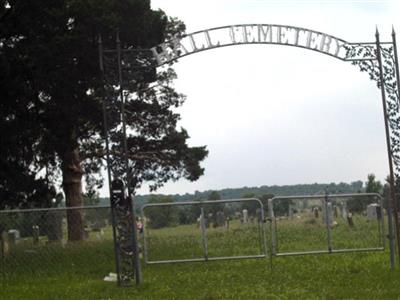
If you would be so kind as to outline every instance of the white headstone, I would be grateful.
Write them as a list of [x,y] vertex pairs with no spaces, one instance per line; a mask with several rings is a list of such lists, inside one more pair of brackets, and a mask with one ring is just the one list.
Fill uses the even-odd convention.
[[10,244],[13,245],[14,245],[18,242],[20,238],[20,234],[19,230],[15,229],[10,229],[8,232],[8,239]]
[[290,203],[289,205],[289,209],[288,213],[289,219],[293,219],[293,207]]
[[243,219],[243,223],[248,223],[248,211],[249,210],[245,209],[242,211]]
[[370,220],[377,220],[378,218],[377,209],[378,211],[379,204],[373,203],[374,204],[369,204],[367,207],[367,219]]
[[273,204],[272,199],[269,199],[268,202],[268,215],[271,220],[274,218]]
[[347,219],[347,202],[343,202],[341,209],[341,214],[343,219]]

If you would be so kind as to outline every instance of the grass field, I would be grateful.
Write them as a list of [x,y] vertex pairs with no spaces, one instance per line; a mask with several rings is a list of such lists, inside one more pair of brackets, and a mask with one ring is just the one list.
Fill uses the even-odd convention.
[[[113,283],[103,281],[103,277],[114,270],[113,242],[108,238],[99,239],[94,238],[81,244],[49,245],[33,249],[21,243],[20,248],[2,262],[0,299],[255,299],[400,299],[400,274],[399,270],[389,271],[389,252],[331,254],[274,258],[272,269],[268,258],[260,259],[143,266],[143,276],[144,282],[140,287],[119,288]],[[182,225],[182,226],[151,230],[149,234],[149,259],[159,259],[202,257],[201,239],[196,225]],[[258,225],[241,225],[237,222],[231,224],[229,231],[223,228],[209,229],[207,233],[209,244],[210,256],[231,255],[251,255],[260,253]],[[316,242],[318,247],[324,245],[323,226],[300,219],[292,221],[284,220],[280,221],[278,231],[281,250],[307,249]],[[376,227],[356,220],[356,228],[350,229],[340,223],[333,233],[334,242],[342,247],[354,245],[367,247],[377,242]],[[104,234],[109,237],[109,231]]]

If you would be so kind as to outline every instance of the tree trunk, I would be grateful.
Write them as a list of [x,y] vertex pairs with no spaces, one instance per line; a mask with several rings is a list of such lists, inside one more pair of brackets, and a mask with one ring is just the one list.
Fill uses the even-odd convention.
[[[83,206],[82,187],[82,177],[83,173],[78,149],[74,149],[65,152],[62,158],[63,186],[65,194],[67,207]],[[69,241],[78,241],[82,240],[84,236],[83,217],[81,209],[73,209],[67,211],[68,237]]]

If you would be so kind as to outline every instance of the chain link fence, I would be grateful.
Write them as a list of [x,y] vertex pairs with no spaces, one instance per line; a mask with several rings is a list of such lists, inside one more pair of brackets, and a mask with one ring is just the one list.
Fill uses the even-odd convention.
[[[136,221],[139,230],[140,250],[143,254],[145,263],[152,264],[254,258],[265,258],[275,256],[385,250],[385,223],[387,219],[387,211],[383,208],[382,198],[376,194],[349,194],[343,195],[277,197],[270,200],[266,208],[259,199],[245,199],[160,203],[147,204],[142,207],[142,216]],[[100,279],[115,269],[115,248],[110,207],[91,206],[87,207],[16,210],[0,211],[0,271],[3,282],[17,282],[33,276],[50,276],[63,274],[63,276],[83,276]],[[82,237],[78,240],[73,239],[78,236]],[[266,226],[267,219],[270,226]]]
[[[1,261],[1,274],[4,280],[20,279],[26,276],[50,276],[55,273],[78,274],[95,274],[96,278],[101,278],[115,269],[113,239],[110,207],[91,206],[87,207],[36,209],[14,210],[0,211],[0,223],[1,243],[0,247]],[[72,241],[70,240],[80,236],[79,240]]]

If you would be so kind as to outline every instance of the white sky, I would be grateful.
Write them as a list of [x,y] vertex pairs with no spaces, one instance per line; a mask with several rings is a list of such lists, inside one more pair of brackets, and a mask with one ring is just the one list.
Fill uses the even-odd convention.
[[[369,80],[368,74],[359,72],[358,67],[322,54],[300,48],[271,45],[246,45],[227,47],[206,51],[183,58],[173,66],[178,73],[177,90],[187,95],[187,100],[179,111],[182,117],[180,125],[188,130],[191,137],[190,146],[207,145],[210,154],[203,163],[205,175],[194,184],[184,180],[168,184],[156,192],[165,193],[182,193],[230,187],[326,182],[365,180],[368,173],[374,172],[381,181],[388,173],[388,168],[380,93],[374,82]],[[379,28],[382,40],[390,41],[392,24],[400,32],[400,1],[327,1],[205,0],[199,1],[177,0],[152,0],[153,9],[162,8],[168,15],[177,17],[186,23],[188,33],[217,26],[254,23],[291,25],[323,32],[351,42],[374,42],[375,26]],[[148,188],[142,188],[138,194],[148,193]]]

